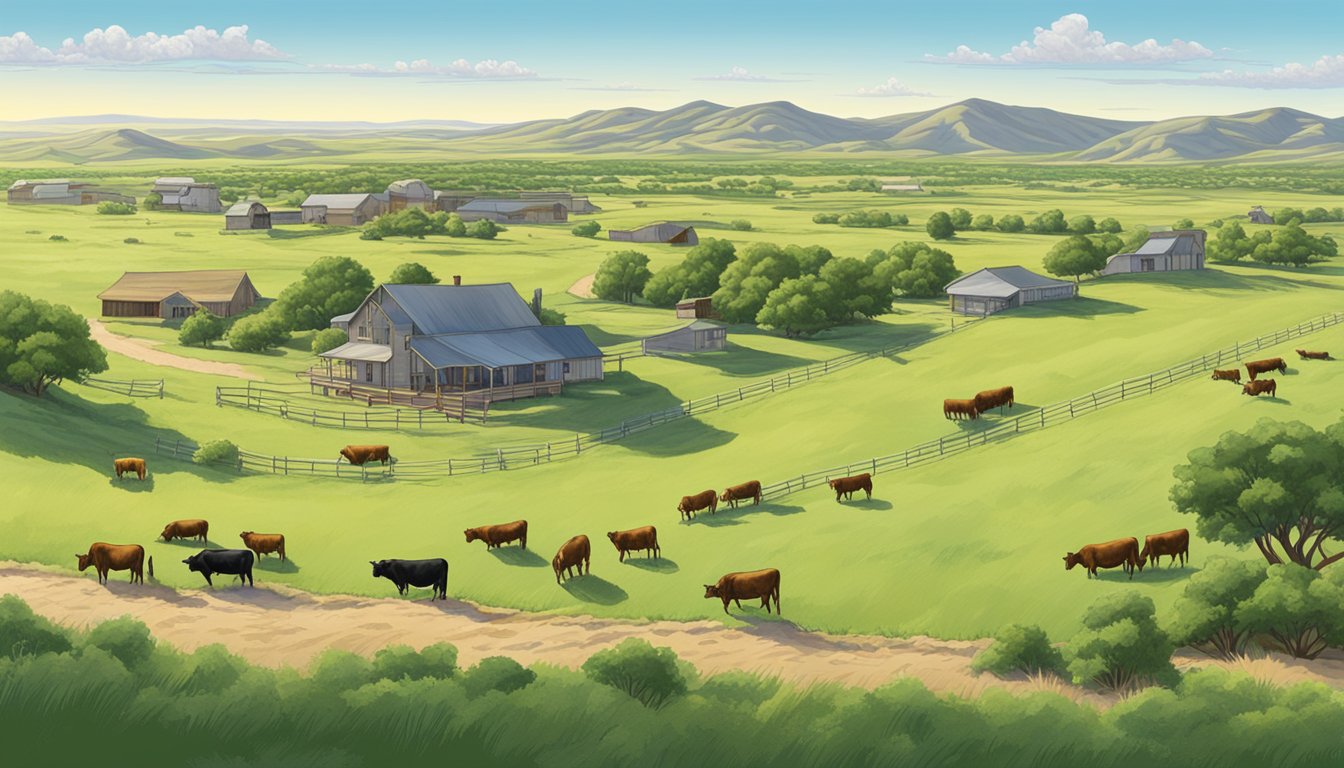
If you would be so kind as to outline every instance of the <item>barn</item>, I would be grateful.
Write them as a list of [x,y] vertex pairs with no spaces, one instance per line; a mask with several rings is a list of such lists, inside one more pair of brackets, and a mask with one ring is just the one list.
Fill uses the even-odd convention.
[[1077,297],[1077,287],[1075,283],[1053,279],[1030,271],[1020,266],[1009,266],[982,269],[959,278],[945,286],[952,311],[969,315],[986,316],[1007,309],[1038,302]]
[[1257,224],[1273,224],[1275,219],[1261,206],[1257,205],[1252,207],[1248,213],[1249,222]]
[[676,304],[676,317],[684,319],[709,319],[717,316],[713,309],[712,297],[684,298]]
[[256,303],[261,297],[244,270],[197,270],[170,272],[127,272],[114,284],[97,296],[102,301],[102,315],[106,317],[128,317],[182,319],[203,308],[220,317],[229,317],[245,311]]
[[651,243],[662,243],[686,246],[693,246],[698,244],[698,237],[695,230],[692,226],[668,222],[656,222],[634,230],[609,230],[609,240],[616,241]]
[[163,210],[208,213],[218,213],[223,210],[217,185],[197,182],[191,177],[159,177],[155,182],[150,193],[160,195],[159,208]]
[[727,328],[701,319],[686,326],[669,332],[648,337],[642,340],[643,352],[648,355],[686,353],[723,350],[726,344]]
[[21,180],[12,183],[7,191],[7,203],[11,205],[87,205],[105,202],[115,202],[127,204],[135,204],[133,197],[100,190],[92,184],[72,182],[64,179]]
[[426,183],[419,179],[406,179],[392,182],[386,189],[385,196],[387,198],[386,207],[387,212],[395,212],[408,208],[420,208],[427,211],[435,210],[435,193]]
[[1202,230],[1174,230],[1172,231],[1151,233],[1147,241],[1134,252],[1112,255],[1101,274],[1108,275],[1143,272],[1156,272],[1205,269],[1205,245],[1206,233]]
[[301,205],[303,222],[334,226],[355,227],[365,224],[383,213],[383,205],[374,195],[366,193],[355,193],[351,194],[310,194]]
[[262,203],[254,201],[243,201],[234,204],[225,212],[225,230],[269,230],[272,225],[271,215],[267,208]]
[[563,191],[523,191],[519,193],[520,199],[531,201],[544,201],[557,202],[565,206],[571,214],[589,214],[601,212],[601,208],[591,203],[587,196],[574,196],[571,192]]
[[558,223],[568,221],[568,210],[563,203],[547,200],[530,200],[477,198],[458,207],[455,212],[465,221],[469,222],[486,219],[499,223]]

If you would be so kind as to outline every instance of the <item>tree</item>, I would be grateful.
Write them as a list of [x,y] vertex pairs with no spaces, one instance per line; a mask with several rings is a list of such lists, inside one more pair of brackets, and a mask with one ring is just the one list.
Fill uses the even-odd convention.
[[1044,268],[1052,274],[1059,276],[1073,276],[1077,282],[1082,274],[1094,274],[1105,266],[1105,258],[1092,240],[1084,236],[1075,235],[1054,245],[1043,261]]
[[1000,217],[998,221],[997,228],[1001,231],[1007,233],[1013,233],[1022,232],[1025,228],[1025,223],[1022,217],[1015,214],[1007,214]]
[[794,259],[798,266],[799,275],[808,274],[819,274],[822,268],[833,259],[833,254],[829,249],[818,245],[806,246],[788,245],[783,249],[785,254]]
[[1256,233],[1250,253],[1251,258],[1263,263],[1291,265],[1301,267],[1313,262],[1328,260],[1338,255],[1337,245],[1333,238],[1326,236],[1317,237],[1309,234],[1294,220],[1271,234],[1267,241],[1264,236],[1270,234],[1263,230]]
[[570,230],[572,234],[579,237],[593,238],[599,233],[602,228],[599,222],[592,220],[579,223]]
[[856,315],[872,317],[889,312],[893,296],[890,281],[884,281],[875,275],[871,266],[862,260],[850,257],[828,260],[818,271],[819,278],[831,288],[831,319],[837,322],[847,322]]
[[590,680],[623,691],[652,709],[659,709],[669,698],[686,693],[687,683],[677,663],[677,655],[669,648],[656,648],[643,639],[628,638],[615,647],[600,651],[589,658],[582,666],[583,672]]
[[283,290],[274,305],[273,310],[287,328],[295,330],[316,330],[329,327],[331,318],[354,311],[373,289],[374,281],[369,270],[349,257],[339,256],[326,256],[320,258],[304,270],[303,276]]
[[964,208],[956,207],[949,212],[949,218],[952,223],[954,230],[961,231],[969,229],[972,222],[972,214]]
[[846,186],[849,191],[856,191],[877,192],[881,192],[881,181],[875,178],[854,178],[849,181]]
[[314,355],[318,355],[336,348],[348,342],[349,340],[348,332],[337,328],[326,328],[316,333],[311,342],[311,350]]
[[1182,218],[1173,223],[1172,228],[1176,230],[1184,230],[1193,229],[1195,225],[1192,219],[1188,218]]
[[1264,418],[1247,432],[1226,432],[1213,447],[1199,448],[1189,453],[1188,462],[1173,469],[1177,481],[1169,494],[1179,513],[1196,515],[1198,532],[1203,538],[1241,546],[1254,542],[1269,564],[1290,562],[1320,570],[1344,557],[1344,550],[1327,555],[1326,550],[1338,547],[1344,528],[1344,419],[1320,432],[1301,422],[1282,422]]
[[971,228],[978,231],[990,231],[994,229],[994,217],[990,214],[980,214],[975,216],[971,224]]
[[1295,220],[1300,222],[1304,220],[1305,216],[1304,212],[1300,208],[1284,207],[1275,212],[1273,216],[1274,223],[1277,225],[1286,225]]
[[813,334],[836,323],[836,298],[830,284],[815,275],[804,275],[798,278],[785,279],[779,287],[769,292],[764,305],[758,313],[755,319],[759,325],[780,330],[788,337]]
[[1266,577],[1266,566],[1262,563],[1213,557],[1201,570],[1190,577],[1182,595],[1175,604],[1167,631],[1176,645],[1192,647],[1210,656],[1230,660],[1245,653],[1252,634],[1249,627],[1237,612],[1240,605],[1251,597]]
[[955,228],[949,215],[945,212],[939,211],[931,215],[926,224],[926,230],[929,236],[937,240],[949,239],[953,237],[955,233]]
[[944,287],[961,274],[956,267],[952,256],[947,252],[924,243],[908,241],[894,245],[887,253],[876,251],[867,258],[876,278],[889,286],[895,294],[908,298],[931,298],[944,295]]
[[244,352],[264,352],[283,344],[289,339],[289,331],[285,321],[270,308],[265,311],[238,319],[228,331],[227,339],[232,349]]
[[146,196],[142,202],[143,207],[148,211],[158,210],[162,204],[162,197],[160,193],[152,192]]
[[1118,220],[1112,217],[1107,217],[1096,223],[1096,230],[1102,233],[1117,234],[1121,233],[1123,228]]
[[444,227],[445,234],[450,237],[463,237],[467,236],[467,228],[466,224],[462,219],[459,214],[451,213],[445,222]]
[[481,219],[467,225],[465,229],[465,235],[468,237],[487,240],[495,239],[499,232],[504,230],[494,222],[488,219]]
[[1297,658],[1314,659],[1328,647],[1344,642],[1344,589],[1336,580],[1323,577],[1319,571],[1289,563],[1268,567],[1266,576],[1249,599],[1240,605],[1237,611],[1237,619],[1253,632],[1266,634],[1285,652]]
[[742,250],[734,261],[728,265],[720,277],[720,285],[713,295],[713,303],[717,311],[729,322],[742,323],[754,323],[757,315],[764,306],[768,295],[786,279],[800,277],[801,271],[796,253],[770,243],[753,243]]
[[19,388],[40,397],[50,384],[69,378],[78,380],[108,369],[106,354],[101,345],[91,339],[87,321],[65,305],[55,305],[12,291],[0,291],[0,385]]
[[1058,209],[1053,209],[1037,216],[1027,225],[1026,230],[1034,234],[1056,234],[1066,232],[1068,228],[1063,212]]
[[1095,221],[1092,216],[1084,214],[1074,217],[1068,221],[1068,231],[1074,234],[1083,235],[1087,235],[1092,234],[1097,231],[1097,226]]
[[390,275],[387,282],[393,284],[433,285],[439,283],[439,279],[429,269],[418,263],[409,262],[397,266]]
[[1231,221],[1223,224],[1218,230],[1213,239],[1209,241],[1207,248],[1207,255],[1211,260],[1221,262],[1234,262],[1249,256],[1254,248],[1255,244],[1246,234],[1245,230],[1239,222]]
[[593,283],[593,293],[600,298],[627,303],[633,303],[635,296],[640,295],[652,275],[648,268],[649,258],[641,253],[627,250],[618,252],[604,260],[596,272]]
[[707,238],[689,250],[681,263],[665,267],[652,276],[644,288],[643,297],[655,306],[670,308],[684,298],[710,296],[719,288],[721,275],[736,256],[735,246],[729,241],[713,238]]
[[840,218],[840,214],[818,213],[812,217],[812,222],[819,224],[837,224]]
[[223,319],[211,313],[207,310],[201,309],[185,319],[179,330],[179,343],[186,346],[198,344],[209,349],[212,342],[217,341],[223,338],[227,329],[227,324]]
[[1077,685],[1090,683],[1107,690],[1122,691],[1154,682],[1161,684],[1172,684],[1179,678],[1170,659],[1174,649],[1169,637],[1157,626],[1152,599],[1133,591],[1111,593],[1090,605],[1083,618],[1083,629],[1069,641],[1070,658],[1067,667]]
[[995,633],[993,643],[986,649],[975,656],[971,667],[977,672],[986,671],[1001,676],[1016,672],[1030,675],[1049,672],[1064,673],[1065,665],[1061,652],[1051,644],[1047,635],[1039,626],[1011,624],[1001,628]]
[[104,215],[131,215],[137,213],[137,206],[133,203],[126,203],[111,201],[103,201],[96,207],[96,213]]
[[743,219],[734,219],[729,223],[729,227],[733,230],[740,231],[750,231],[754,228],[752,224],[749,220]]

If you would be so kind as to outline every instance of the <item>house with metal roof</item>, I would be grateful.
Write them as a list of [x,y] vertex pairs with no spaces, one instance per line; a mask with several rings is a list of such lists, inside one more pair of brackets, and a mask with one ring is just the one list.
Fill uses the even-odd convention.
[[1053,279],[1030,271],[1020,266],[983,268],[954,280],[945,287],[952,311],[968,315],[985,316],[1007,309],[1032,303],[1076,297],[1078,291],[1076,283]]
[[1102,271],[1103,275],[1145,272],[1157,272],[1205,269],[1205,247],[1206,233],[1202,230],[1174,230],[1150,233],[1148,240],[1133,253],[1124,253],[1111,256]]
[[669,222],[656,222],[634,230],[609,230],[609,240],[616,241],[654,243],[662,243],[686,246],[693,246],[698,244],[698,236],[693,226]]
[[320,355],[324,366],[311,374],[311,385],[325,394],[384,391],[387,402],[397,402],[392,393],[412,397],[411,404],[441,406],[445,398],[457,400],[469,394],[477,404],[560,392],[565,383],[603,379],[602,354],[580,327],[541,325],[535,306],[525,301],[509,283],[477,285],[381,285],[370,294],[353,313],[332,318],[332,327],[347,329],[349,342]]
[[263,204],[256,201],[241,201],[231,206],[225,213],[225,231],[254,230],[267,230],[272,228],[272,219],[271,214]]
[[1265,211],[1262,206],[1256,205],[1251,208],[1247,215],[1251,223],[1262,224],[1273,224],[1274,222],[1272,215]]
[[158,194],[161,200],[158,206],[161,210],[167,210],[187,212],[218,213],[223,210],[218,187],[213,184],[196,182],[193,177],[159,177],[151,189],[151,194]]
[[384,212],[384,204],[374,195],[367,193],[354,193],[350,194],[311,194],[301,204],[302,222],[339,226],[354,227],[361,226]]
[[135,317],[171,319],[183,319],[203,308],[220,317],[228,317],[245,311],[262,298],[243,270],[195,270],[160,272],[125,272],[118,281],[98,295],[102,303],[102,315],[108,317]]
[[7,190],[7,203],[11,205],[87,205],[105,202],[115,202],[134,205],[135,197],[99,190],[95,185],[70,181],[65,179],[51,179],[31,180],[21,179],[13,182]]
[[464,221],[468,222],[486,219],[499,223],[558,223],[567,221],[569,211],[564,204],[551,200],[498,199],[489,198],[477,198],[457,207],[455,211]]

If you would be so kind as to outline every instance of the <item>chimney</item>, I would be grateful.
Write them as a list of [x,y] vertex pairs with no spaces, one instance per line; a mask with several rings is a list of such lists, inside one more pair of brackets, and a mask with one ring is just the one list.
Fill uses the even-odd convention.
[[539,320],[541,316],[542,298],[542,288],[535,288],[532,301],[532,311]]
[[462,283],[462,279],[461,275],[453,275],[453,286],[460,286]]

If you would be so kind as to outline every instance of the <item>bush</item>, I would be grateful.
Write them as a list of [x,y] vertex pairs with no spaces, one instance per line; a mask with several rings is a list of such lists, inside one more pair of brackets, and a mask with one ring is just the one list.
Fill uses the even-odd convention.
[[12,291],[0,292],[0,356],[0,385],[19,388],[40,397],[50,384],[66,379],[80,380],[87,376],[107,370],[106,351],[91,338],[88,322],[67,306],[50,304]]
[[243,317],[236,321],[227,333],[227,341],[234,350],[254,353],[268,351],[288,341],[290,335],[285,323],[277,313],[269,309],[260,313]]
[[576,236],[591,238],[595,237],[602,229],[601,225],[596,221],[585,221],[576,225],[571,229],[571,233]]
[[561,326],[566,324],[566,316],[564,313],[554,309],[543,307],[541,310],[539,319],[542,325],[551,326]]
[[58,234],[54,234],[49,237],[49,241],[60,242],[65,242],[68,240],[65,236]]
[[214,315],[207,310],[201,309],[189,316],[183,321],[178,334],[180,344],[187,346],[198,345],[209,348],[213,342],[223,338],[227,329],[227,325],[224,319]]
[[462,685],[470,697],[474,698],[491,691],[495,691],[507,694],[524,688],[536,680],[536,673],[508,657],[492,656],[481,660],[478,664],[465,672],[462,677]]
[[1192,229],[1196,226],[1191,218],[1182,218],[1173,223],[1172,228],[1178,230],[1185,230]]
[[1297,658],[1314,659],[1328,647],[1344,644],[1344,589],[1337,581],[1324,578],[1318,570],[1291,563],[1268,566],[1265,578],[1256,588],[1252,596],[1238,607],[1235,619],[1252,632],[1268,635],[1281,650]]
[[948,214],[953,227],[957,231],[963,231],[970,228],[973,220],[972,215],[969,211],[963,208],[958,207],[952,209]]
[[100,648],[116,658],[129,669],[134,669],[148,660],[154,652],[155,642],[145,624],[128,616],[124,616],[100,624],[93,629],[85,639],[85,646]]
[[1119,221],[1112,217],[1107,217],[1096,223],[1096,231],[1101,233],[1114,234],[1119,234],[1123,229]]
[[225,439],[218,439],[202,443],[193,454],[192,459],[193,463],[200,465],[217,464],[225,464],[236,465],[239,458],[239,449],[234,443]]
[[131,215],[137,212],[136,204],[130,203],[125,203],[110,201],[103,201],[96,206],[96,213],[102,215]]
[[994,220],[992,215],[988,214],[980,214],[975,216],[971,224],[971,228],[977,231],[990,231],[994,229]]
[[768,294],[765,303],[754,319],[759,325],[780,330],[788,337],[813,334],[833,324],[835,297],[830,285],[815,275],[804,275],[797,278],[788,278]]
[[955,228],[949,215],[945,212],[940,211],[931,215],[926,224],[926,230],[930,237],[936,240],[949,239],[953,237],[955,233]]
[[1026,230],[1034,234],[1054,234],[1065,233],[1069,228],[1062,211],[1053,209],[1037,216],[1026,226]]
[[128,244],[139,244],[142,242],[138,238],[132,237],[128,237],[123,240],[123,243]]
[[751,231],[753,227],[752,223],[748,220],[744,219],[734,219],[729,224],[730,229],[740,231]]
[[908,224],[908,217],[903,214],[892,214],[886,211],[875,210],[860,210],[852,211],[839,215],[835,221],[839,226],[853,228],[881,228],[904,225]]
[[394,284],[406,284],[427,285],[438,284],[439,280],[429,269],[418,263],[411,262],[402,264],[396,267],[389,277],[387,282]]
[[840,218],[840,214],[817,213],[812,218],[813,223],[822,224],[837,224]]
[[486,219],[481,219],[470,224],[465,227],[465,236],[480,239],[490,240],[496,238],[497,234],[504,229],[493,221]]
[[406,645],[394,645],[383,648],[375,654],[372,663],[373,672],[378,678],[392,680],[447,679],[453,677],[457,669],[457,648],[449,643],[442,642],[427,646],[418,652]]
[[1074,234],[1083,235],[1094,234],[1097,230],[1097,225],[1092,216],[1085,214],[1071,218],[1068,223],[1068,231]]
[[652,274],[648,268],[649,258],[641,253],[629,250],[617,252],[603,261],[596,272],[593,283],[593,294],[599,298],[627,303],[632,303],[635,297],[641,294]]
[[622,691],[651,708],[658,709],[671,698],[686,693],[687,683],[679,667],[676,654],[669,648],[655,648],[645,640],[628,638],[615,647],[596,653],[582,665],[582,670],[590,680]]
[[1049,672],[1061,674],[1065,671],[1064,659],[1060,651],[1051,644],[1044,630],[1034,625],[1012,624],[1002,628],[995,634],[993,643],[975,657],[971,666],[977,671],[986,671],[1000,676],[1015,672],[1034,674]]
[[1076,684],[1092,684],[1107,690],[1122,691],[1152,683],[1172,685],[1180,678],[1170,660],[1174,648],[1169,638],[1158,626],[1155,619],[1155,609],[1151,599],[1136,592],[1126,591],[1109,595],[1094,602],[1084,615],[1083,628],[1068,644],[1070,659],[1067,667]]
[[1206,563],[1202,570],[1192,575],[1172,611],[1173,618],[1166,630],[1175,644],[1192,647],[1210,656],[1230,660],[1245,653],[1252,633],[1237,609],[1249,599],[1266,579],[1265,564],[1251,561],[1239,561],[1223,558],[1213,558]]
[[348,332],[337,328],[326,328],[316,333],[311,343],[311,350],[314,355],[318,355],[336,348],[348,342],[349,338]]
[[996,227],[1001,231],[1007,233],[1016,233],[1024,231],[1025,227],[1025,222],[1021,216],[1014,214],[1007,214],[1000,217]]
[[326,256],[320,258],[305,269],[302,277],[284,289],[272,308],[287,330],[318,330],[328,328],[332,317],[354,311],[374,288],[373,275],[359,262],[344,256]]
[[21,656],[32,656],[49,653],[60,653],[70,650],[72,646],[66,633],[43,617],[36,615],[27,604],[17,596],[7,594],[0,598],[0,658],[17,658]]

